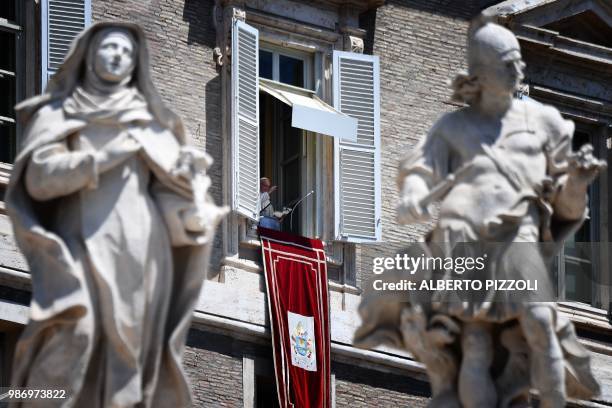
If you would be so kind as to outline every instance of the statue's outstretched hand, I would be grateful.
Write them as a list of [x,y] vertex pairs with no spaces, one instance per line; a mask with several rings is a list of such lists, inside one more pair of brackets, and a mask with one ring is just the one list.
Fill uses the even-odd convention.
[[420,200],[414,195],[406,195],[401,198],[397,210],[397,214],[398,222],[402,224],[407,224],[419,222],[426,222],[431,219],[431,215],[427,207],[422,206]]
[[99,173],[103,173],[117,166],[137,152],[142,148],[141,144],[128,133],[124,132],[95,153],[95,155]]
[[180,147],[180,153],[179,162],[190,167],[192,167],[194,172],[203,173],[210,167],[213,161],[212,157],[207,153],[201,149],[194,146],[189,145],[185,145]]
[[593,146],[590,144],[585,144],[577,151],[572,154],[569,159],[568,164],[569,165],[568,170],[569,177],[575,181],[586,185],[590,184],[598,175],[603,170],[607,167],[606,161],[597,159],[593,154]]

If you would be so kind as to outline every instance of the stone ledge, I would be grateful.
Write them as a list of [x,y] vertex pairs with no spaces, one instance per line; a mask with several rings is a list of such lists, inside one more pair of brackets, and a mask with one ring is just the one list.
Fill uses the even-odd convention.
[[8,268],[0,265],[0,285],[7,286],[14,289],[31,291],[31,278],[29,273]]
[[589,305],[576,302],[557,302],[560,311],[576,324],[581,326],[604,331],[612,331],[612,325],[609,319],[608,313],[606,310],[593,307]]
[[[427,381],[424,368],[421,364],[411,358],[391,354],[384,351],[368,350],[359,349],[351,345],[332,341],[331,346],[332,359],[343,362],[389,372],[402,373],[406,375],[407,371],[412,376]],[[221,334],[230,335],[248,341],[269,345],[270,333],[269,327],[228,318],[200,311],[194,312],[193,325],[195,329],[212,330]]]

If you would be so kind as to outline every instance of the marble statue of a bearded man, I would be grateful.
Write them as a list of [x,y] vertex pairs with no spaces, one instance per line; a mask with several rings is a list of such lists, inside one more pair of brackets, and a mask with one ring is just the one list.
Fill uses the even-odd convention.
[[44,94],[21,103],[16,109],[25,127],[25,141],[16,161],[5,200],[19,246],[29,263],[33,288],[29,322],[16,346],[12,386],[65,391],[65,399],[28,401],[32,406],[141,407],[183,407],[191,405],[191,394],[182,365],[182,354],[193,311],[204,277],[215,226],[225,212],[211,201],[206,192],[210,182],[204,171],[211,161],[207,155],[188,145],[180,118],[164,106],[150,78],[147,47],[143,31],[132,23],[97,23],[80,34],[61,67],[50,81]]
[[[588,397],[597,392],[599,386],[590,373],[588,353],[577,341],[572,325],[557,312],[542,242],[546,241],[557,247],[582,224],[586,216],[587,188],[605,164],[594,158],[590,145],[572,153],[573,122],[563,119],[556,108],[513,97],[523,77],[524,65],[516,37],[506,29],[482,17],[472,24],[468,41],[468,73],[458,76],[454,83],[455,97],[469,106],[441,116],[425,139],[400,166],[399,177],[400,201],[398,215],[401,222],[412,223],[429,219],[427,205],[433,201],[440,201],[439,215],[428,238],[428,249],[452,257],[460,243],[474,243],[472,247],[463,245],[463,250],[488,255],[486,269],[473,271],[475,279],[531,279],[539,281],[539,293],[537,298],[509,299],[507,293],[492,289],[467,298],[453,291],[438,291],[428,299],[400,299],[378,294],[364,300],[360,308],[363,322],[356,334],[356,344],[371,346],[385,342],[408,349],[425,365],[432,384],[432,407],[521,407],[528,403],[530,385],[539,391],[540,407],[563,408],[567,392],[579,397]],[[444,277],[452,279],[452,272]]]

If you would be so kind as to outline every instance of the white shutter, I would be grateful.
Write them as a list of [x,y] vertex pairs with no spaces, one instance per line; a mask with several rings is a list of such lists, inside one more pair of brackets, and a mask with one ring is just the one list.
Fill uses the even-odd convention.
[[232,37],[232,133],[233,137],[232,152],[233,197],[232,204],[233,209],[243,215],[254,220],[258,220],[259,206],[259,114],[258,47],[258,30],[236,19],[233,24]]
[[41,47],[42,55],[42,89],[44,90],[48,80],[57,70],[61,65],[74,39],[83,29],[91,24],[91,0],[42,0],[41,13],[41,27],[42,43]]
[[352,242],[363,242],[380,241],[382,228],[381,223],[380,156],[379,60],[377,56],[366,55],[348,52],[334,51],[333,62],[334,88],[334,108],[358,120],[357,142],[335,140],[335,234],[337,239]]

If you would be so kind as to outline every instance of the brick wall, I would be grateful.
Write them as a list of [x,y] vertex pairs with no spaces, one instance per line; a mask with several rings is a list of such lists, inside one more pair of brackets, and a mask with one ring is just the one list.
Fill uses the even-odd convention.
[[334,362],[332,366],[332,371],[335,375],[336,387],[336,407],[366,408],[373,407],[408,407],[413,408],[426,407],[429,400],[430,391],[427,384],[413,379],[409,377],[373,371],[351,365]]
[[229,407],[234,408],[243,406],[242,365],[242,355],[239,347],[232,347],[234,340],[229,338],[195,330],[191,330],[188,337],[186,352],[184,356],[184,365],[192,385],[194,406],[215,408],[220,407]]
[[[252,358],[264,361],[266,366],[265,376],[272,376],[272,346],[247,342],[220,334],[197,330],[191,330],[188,337],[184,365],[193,385],[195,406],[210,407],[243,407],[242,356],[247,355]],[[428,384],[407,376],[386,373],[333,361],[332,368],[336,383],[336,407],[366,408],[375,406],[382,407],[400,406],[413,408],[426,407],[430,392]]]
[[365,281],[371,273],[370,256],[380,256],[381,249],[393,253],[408,241],[416,239],[427,230],[424,225],[399,226],[396,221],[396,207],[398,196],[396,181],[399,162],[424,137],[435,120],[443,113],[458,108],[449,102],[451,93],[448,83],[458,71],[465,69],[466,34],[469,20],[479,12],[478,3],[473,1],[427,0],[389,0],[381,7],[362,16],[360,24],[369,31],[365,46],[366,51],[380,56],[381,122],[381,157],[383,245],[363,246],[359,282]]

